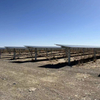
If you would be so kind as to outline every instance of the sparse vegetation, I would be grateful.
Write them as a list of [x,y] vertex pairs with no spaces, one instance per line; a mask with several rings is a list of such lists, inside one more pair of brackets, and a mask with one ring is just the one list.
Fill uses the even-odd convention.
[[[52,60],[52,64],[54,65],[51,65],[51,61],[47,61],[31,62],[25,62],[20,63],[11,61],[12,60],[6,60],[8,59],[2,57],[2,59],[0,59],[0,100],[99,100],[100,88],[100,79],[98,76],[100,73],[100,62],[99,58],[96,62],[92,62],[84,63],[81,65],[77,66],[75,65],[71,67],[67,66],[61,63],[65,61],[64,59]],[[16,60],[18,61],[22,59],[18,59]],[[59,62],[60,64],[60,65],[58,64]],[[24,61],[24,59],[21,60],[23,60]]]

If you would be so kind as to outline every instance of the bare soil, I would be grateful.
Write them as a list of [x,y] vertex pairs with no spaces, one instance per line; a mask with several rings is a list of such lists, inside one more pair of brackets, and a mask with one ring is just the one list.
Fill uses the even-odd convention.
[[[0,100],[100,100],[100,77],[97,76],[100,74],[100,62],[99,58],[96,62],[91,62],[85,63],[82,65],[75,65],[71,67],[69,66],[65,66],[62,64],[60,64],[60,67],[57,67],[57,63],[65,62],[61,59],[57,61],[49,61],[29,62],[13,62],[12,60],[8,60],[4,58],[3,58],[1,59],[0,60]],[[17,59],[20,60],[22,59]]]

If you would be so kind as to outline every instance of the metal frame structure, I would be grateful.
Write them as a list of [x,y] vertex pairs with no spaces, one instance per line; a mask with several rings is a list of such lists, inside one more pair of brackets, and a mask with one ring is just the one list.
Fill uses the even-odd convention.
[[[99,54],[100,52],[100,47],[92,46],[87,46],[73,45],[67,45],[57,44],[55,45],[62,47],[60,48],[65,48],[67,52],[68,58],[68,63],[70,66],[71,60],[70,62],[71,54],[73,54],[75,52],[76,55],[78,53],[76,52],[81,53],[81,56],[85,56],[83,55],[86,54],[88,52],[87,56],[88,54],[89,56],[89,52],[93,52],[92,53],[94,57],[95,60],[96,58],[96,54]],[[78,56],[80,56],[79,53]]]
[[[61,57],[65,58],[65,56],[69,65],[70,65],[73,58],[76,61],[81,61],[82,59],[86,59],[92,57],[93,57],[95,61],[96,59],[97,58],[95,57],[100,56],[100,47],[93,46],[77,45],[68,45],[56,44],[56,46],[31,46],[19,47],[15,47],[11,46],[3,48],[2,46],[0,49],[0,59],[1,57],[1,53],[5,52],[3,51],[7,52],[6,51],[10,53],[13,53],[13,59],[16,59],[18,55],[18,58],[20,54],[22,55],[24,54],[23,58],[24,57],[28,54],[30,57],[31,55],[32,61],[34,57],[35,62],[36,61],[38,57],[46,57],[46,58],[50,60],[50,59],[54,58],[58,59],[56,58]],[[40,59],[42,58],[38,58]]]
[[2,53],[5,49],[6,48],[0,47],[0,58],[1,60],[1,55]]
[[24,47],[4,47],[8,50],[7,51],[11,53],[12,51],[13,53],[13,59],[16,59],[16,53],[18,50],[20,56],[20,51],[23,50],[27,49]]
[[46,57],[48,57],[48,50],[50,50],[51,52],[51,57],[52,55],[52,51],[54,50],[62,50],[62,48],[61,47],[53,46],[26,46],[24,47],[28,48],[32,57],[33,60],[33,53],[32,53],[34,50],[35,54],[35,62],[37,59],[37,54],[39,50],[44,50],[46,53]]

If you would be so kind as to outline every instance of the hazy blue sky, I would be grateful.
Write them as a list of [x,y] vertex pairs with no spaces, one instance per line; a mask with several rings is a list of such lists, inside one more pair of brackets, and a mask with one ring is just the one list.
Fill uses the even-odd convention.
[[0,46],[14,46],[33,45],[53,45],[57,43],[62,44],[71,44],[76,45],[74,44],[81,45],[100,45],[100,0],[0,0]]

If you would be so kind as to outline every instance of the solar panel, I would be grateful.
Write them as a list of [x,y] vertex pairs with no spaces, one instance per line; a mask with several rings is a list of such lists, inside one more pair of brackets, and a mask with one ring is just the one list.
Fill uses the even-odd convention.
[[35,49],[61,49],[61,47],[53,46],[26,46],[24,47]]
[[98,46],[93,46],[81,45],[67,45],[57,44],[55,45],[60,46],[66,48],[85,48],[96,49],[100,49],[100,47]]
[[4,47],[7,49],[26,49],[26,47]]

